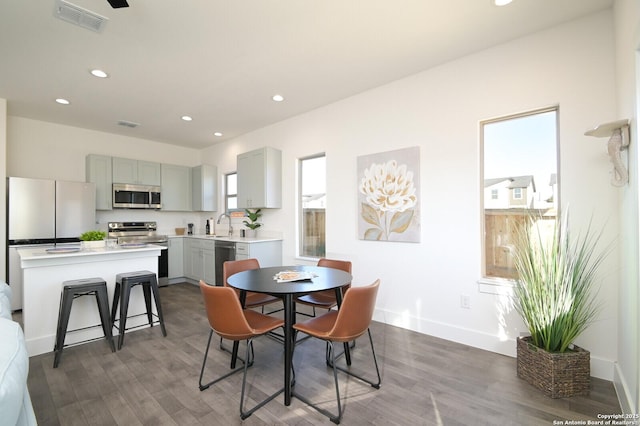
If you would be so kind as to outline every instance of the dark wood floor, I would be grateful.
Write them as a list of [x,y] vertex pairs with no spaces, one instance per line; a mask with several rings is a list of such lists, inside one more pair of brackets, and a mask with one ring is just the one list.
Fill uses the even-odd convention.
[[[242,422],[239,416],[241,375],[237,374],[202,392],[198,388],[198,378],[208,334],[208,327],[198,287],[186,283],[162,288],[161,295],[168,337],[163,338],[158,327],[127,333],[122,350],[112,353],[104,340],[65,349],[58,369],[52,369],[53,353],[30,358],[29,388],[39,425],[203,425],[232,424],[260,425],[289,424],[302,425],[331,424],[326,418],[296,399],[287,407],[280,396]],[[517,377],[515,359],[420,334],[380,323],[373,323],[372,330],[382,377],[382,387],[377,390],[343,374],[339,376],[344,409],[343,425],[552,425],[555,420],[579,420],[596,419],[598,414],[620,413],[613,385],[609,382],[593,378],[590,396],[561,399],[549,399]],[[294,361],[297,375],[296,390],[332,410],[336,407],[332,373],[324,364],[324,344],[310,338],[297,346]],[[264,336],[255,342],[256,362],[249,372],[248,396],[255,401],[280,388],[283,380],[283,347],[274,339]],[[366,335],[358,341],[353,354],[353,368],[365,374],[373,372]],[[208,377],[227,370],[229,355],[214,349],[210,354]]]

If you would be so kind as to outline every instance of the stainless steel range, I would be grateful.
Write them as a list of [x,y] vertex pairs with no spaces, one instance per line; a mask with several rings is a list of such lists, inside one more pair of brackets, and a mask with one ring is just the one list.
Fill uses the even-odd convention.
[[[131,243],[148,243],[168,247],[168,239],[167,235],[157,234],[157,224],[154,220],[147,222],[108,222],[108,238],[117,239],[118,244]],[[158,270],[158,275],[159,285],[168,285],[168,249],[162,251],[159,257]]]

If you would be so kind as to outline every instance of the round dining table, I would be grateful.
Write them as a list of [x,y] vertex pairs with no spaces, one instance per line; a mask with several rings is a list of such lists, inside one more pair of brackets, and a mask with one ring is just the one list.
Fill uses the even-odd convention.
[[[290,405],[292,393],[291,381],[292,361],[294,342],[293,326],[295,322],[295,302],[294,298],[296,295],[326,290],[334,289],[339,307],[342,300],[342,287],[352,281],[352,275],[342,270],[325,267],[297,265],[295,266],[287,266],[269,267],[243,271],[229,276],[227,282],[232,287],[241,290],[241,302],[243,303],[247,291],[270,294],[282,298],[284,306],[284,349],[285,353],[284,372],[284,402],[286,406]],[[295,271],[311,276],[309,278],[292,281],[280,282],[276,277],[280,272]],[[234,354],[238,347],[234,344]]]

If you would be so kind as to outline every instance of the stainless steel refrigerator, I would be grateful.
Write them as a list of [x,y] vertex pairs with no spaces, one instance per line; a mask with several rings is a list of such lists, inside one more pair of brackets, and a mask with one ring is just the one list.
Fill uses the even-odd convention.
[[13,177],[7,178],[8,217],[7,281],[12,289],[12,310],[22,309],[22,281],[18,249],[31,246],[50,247],[61,244],[78,243],[80,234],[88,230],[95,229],[95,184],[89,183]]

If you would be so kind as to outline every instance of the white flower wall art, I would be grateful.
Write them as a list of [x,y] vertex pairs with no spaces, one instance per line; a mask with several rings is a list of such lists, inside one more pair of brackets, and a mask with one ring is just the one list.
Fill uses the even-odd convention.
[[420,151],[418,146],[404,149],[362,156],[358,157],[357,163],[358,177],[358,201],[359,205],[358,232],[359,238],[363,240],[409,242],[420,242],[420,229],[419,192],[420,175],[419,171],[420,159]]

